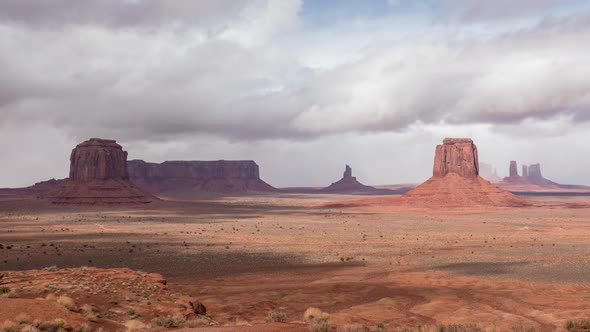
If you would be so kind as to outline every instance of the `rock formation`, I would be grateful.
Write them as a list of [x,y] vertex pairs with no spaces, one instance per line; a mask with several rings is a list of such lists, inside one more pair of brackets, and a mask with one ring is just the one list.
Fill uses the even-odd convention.
[[85,181],[115,179],[121,179],[125,180],[129,179],[127,171],[127,152],[114,140],[97,139],[93,138],[78,145],[72,152],[70,158],[70,168],[69,179],[76,181]]
[[443,177],[450,173],[455,173],[461,176],[471,178],[479,176],[479,167],[477,149],[472,140],[464,138],[445,138],[442,145],[438,145],[436,148],[433,171],[433,176],[438,177]]
[[236,193],[259,192],[275,192],[280,191],[260,179],[259,166],[253,161],[228,161],[224,160],[214,161],[167,161],[159,164],[147,162],[140,160],[132,160],[127,163],[130,180],[145,190],[153,193],[174,196],[190,196],[194,194],[209,193]]
[[541,171],[541,166],[538,162],[537,164],[533,164],[529,166],[529,170],[527,176],[525,177],[528,177],[532,179],[543,179],[543,177]]
[[127,153],[116,141],[93,138],[76,146],[72,151],[70,158],[70,177],[56,188],[48,193],[47,197],[54,204],[141,204],[151,202],[154,198],[132,184],[129,180],[127,169]]
[[559,192],[573,190],[587,192],[590,188],[590,187],[579,185],[563,185],[550,180],[543,177],[541,170],[541,166],[538,162],[537,164],[525,165],[522,166],[523,173],[522,176],[510,176],[506,177],[500,182],[497,184],[502,188],[514,192]]
[[352,170],[349,165],[345,165],[345,170],[342,178],[338,181],[333,183],[329,186],[320,190],[320,192],[333,193],[357,193],[379,191],[376,188],[362,184],[356,178],[352,176]]
[[517,162],[515,161],[510,161],[509,173],[509,177],[518,177],[519,175],[518,176]]
[[433,171],[433,176],[428,180],[413,190],[402,196],[402,201],[407,205],[438,207],[443,206],[520,206],[527,205],[527,201],[495,186],[479,176],[478,151],[472,140],[464,138],[446,138],[441,145],[436,147]]
[[[557,189],[561,186],[559,184],[544,178],[541,173],[541,168],[540,164],[533,164],[531,165],[522,165],[522,176],[510,176],[503,179],[499,184],[503,188],[514,191],[526,191],[527,186],[531,188],[528,189],[534,189],[534,187],[538,187],[551,188]],[[512,167],[512,161],[511,164]]]

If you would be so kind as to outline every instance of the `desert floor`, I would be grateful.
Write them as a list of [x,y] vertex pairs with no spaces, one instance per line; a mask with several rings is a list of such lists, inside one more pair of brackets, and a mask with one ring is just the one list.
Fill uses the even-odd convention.
[[193,295],[205,305],[211,318],[227,328],[264,323],[268,310],[281,309],[294,324],[302,321],[302,314],[310,305],[331,313],[331,323],[336,326],[357,322],[373,327],[382,322],[390,331],[401,325],[452,323],[474,323],[506,332],[516,325],[534,328],[538,331],[563,330],[566,320],[590,317],[590,202],[587,198],[533,197],[536,206],[523,208],[407,208],[399,205],[395,196],[374,197],[337,195],[302,195],[251,196],[193,201],[168,201],[131,209],[96,207],[57,207],[31,200],[3,199],[0,204],[0,271],[23,271],[56,265],[59,269],[73,267],[123,268],[161,274],[167,279],[171,298],[175,293]]

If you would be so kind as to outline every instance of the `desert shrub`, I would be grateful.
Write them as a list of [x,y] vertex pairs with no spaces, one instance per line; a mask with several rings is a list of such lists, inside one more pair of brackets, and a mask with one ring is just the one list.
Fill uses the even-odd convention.
[[319,319],[315,319],[307,323],[308,329],[312,332],[328,332],[330,328],[329,322],[327,320]]
[[266,318],[266,322],[268,323],[273,322],[281,322],[283,323],[287,321],[287,315],[283,311],[277,310],[270,310],[267,314]]
[[438,328],[438,332],[484,332],[484,330],[474,324],[450,324],[448,325],[440,325]]
[[437,326],[427,325],[410,326],[398,327],[395,332],[484,332],[483,329],[474,324],[449,324],[447,325],[441,325]]
[[350,324],[342,326],[337,328],[337,332],[369,332],[369,329],[365,326],[363,324],[357,323],[352,323],[354,324]]
[[13,298],[17,297],[17,293],[16,290],[9,288],[11,287],[4,286],[2,287],[0,287],[0,297],[5,298]]
[[304,316],[304,321],[307,322],[316,319],[320,319],[328,321],[330,318],[330,314],[322,311],[321,309],[314,307],[310,307],[305,311]]
[[171,328],[176,328],[181,326],[186,320],[184,316],[180,315],[175,315],[177,316],[167,316],[154,318],[152,321],[152,324],[160,327]]
[[63,306],[67,309],[71,311],[75,312],[78,310],[76,305],[75,300],[70,297],[64,295],[57,298],[57,303],[58,303]]
[[32,325],[25,325],[20,327],[20,332],[40,332],[40,330],[34,326]]
[[128,320],[128,321],[124,323],[124,325],[128,331],[130,331],[142,329],[146,328],[146,323],[145,325],[142,321],[134,319],[135,320]]
[[51,332],[58,332],[65,331],[65,321],[62,319],[54,319],[56,320],[42,322],[38,323],[37,328],[42,331]]
[[567,331],[574,332],[590,332],[590,319],[579,319],[575,320],[568,320],[566,323],[566,327]]
[[80,310],[86,319],[91,322],[97,322],[98,320],[98,315],[95,313],[96,309],[94,306],[88,304],[84,304],[80,309]]
[[32,318],[27,314],[23,313],[19,313],[15,318],[16,322],[20,324],[32,323]]
[[190,328],[195,328],[199,323],[199,321],[195,320],[187,320],[184,324],[185,327]]
[[83,324],[83,325],[77,327],[72,331],[77,332],[92,332],[92,328],[87,324]]
[[327,332],[331,326],[329,324],[330,314],[323,312],[319,308],[311,307],[305,311],[304,316],[304,320],[308,326],[309,330],[312,332]]
[[20,327],[19,324],[11,320],[5,320],[0,326],[0,331],[5,332],[18,332],[20,331]]

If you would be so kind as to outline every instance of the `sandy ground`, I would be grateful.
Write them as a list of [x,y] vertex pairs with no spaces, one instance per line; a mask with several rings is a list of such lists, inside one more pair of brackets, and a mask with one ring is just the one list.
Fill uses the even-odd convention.
[[[390,331],[401,325],[452,323],[475,323],[507,332],[515,325],[532,327],[539,331],[561,331],[567,320],[590,317],[590,203],[588,199],[563,197],[533,198],[535,205],[523,208],[424,209],[402,207],[392,196],[372,198],[343,195],[309,195],[301,194],[228,198],[194,202],[170,201],[131,209],[109,208],[54,207],[40,202],[4,199],[0,205],[0,270],[10,273],[55,265],[60,268],[88,266],[103,268],[122,268],[163,274],[171,292],[196,297],[207,306],[210,317],[223,326],[219,331],[251,328],[255,330],[301,330],[302,315],[307,307],[316,306],[330,313],[333,327],[357,321],[373,328],[380,322]],[[285,311],[291,324],[283,326],[261,325],[270,309]]]

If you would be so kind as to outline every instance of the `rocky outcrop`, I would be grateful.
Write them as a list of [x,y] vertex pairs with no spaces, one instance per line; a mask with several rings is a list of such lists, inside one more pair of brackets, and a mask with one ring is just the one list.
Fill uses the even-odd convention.
[[517,162],[515,161],[510,161],[509,173],[509,177],[518,177],[518,169]]
[[537,164],[533,164],[529,166],[529,173],[525,176],[534,180],[537,179],[544,179],[541,172],[541,166],[538,162]]
[[458,206],[523,206],[528,204],[526,200],[516,196],[495,186],[479,176],[479,165],[477,148],[471,139],[463,138],[448,138],[443,141],[443,144],[436,147],[433,171],[433,176],[428,180],[411,191],[402,196],[402,200],[406,205],[431,207]]
[[224,160],[214,161],[168,161],[161,163],[152,163],[141,160],[132,160],[127,163],[130,180],[143,189],[156,194],[162,194],[174,196],[188,196],[201,193],[237,193],[260,192],[276,192],[279,191],[259,178],[259,166],[253,161],[228,161]]
[[522,165],[522,177],[526,177],[524,178],[528,177],[528,166],[526,165]]
[[141,204],[152,202],[155,198],[130,183],[127,168],[127,153],[116,141],[94,138],[80,144],[73,149],[70,158],[70,177],[55,189],[50,191],[46,197],[54,204]]
[[450,173],[455,173],[461,176],[473,178],[479,176],[479,168],[477,148],[471,139],[463,138],[445,138],[442,145],[438,145],[436,148],[433,171],[433,176],[438,177],[443,177]]
[[333,193],[359,193],[379,191],[376,188],[362,184],[356,178],[352,176],[352,170],[349,165],[345,165],[345,170],[342,178],[338,181],[333,183],[329,186],[320,190],[320,192]]

